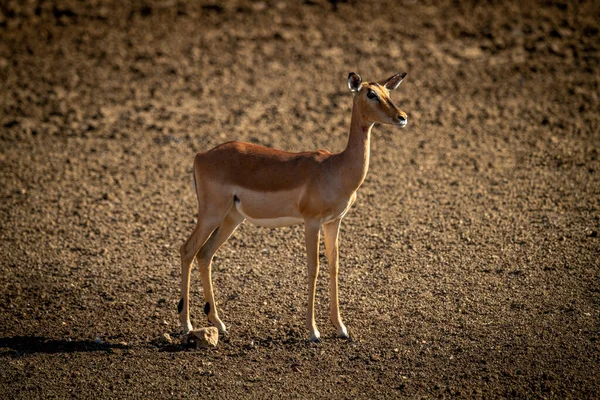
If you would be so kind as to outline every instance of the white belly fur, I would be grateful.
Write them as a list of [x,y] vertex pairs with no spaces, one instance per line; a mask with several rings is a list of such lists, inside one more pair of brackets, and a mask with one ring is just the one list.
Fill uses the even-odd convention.
[[[299,224],[305,222],[295,205],[297,202],[289,200],[297,198],[301,195],[301,188],[285,192],[270,192],[272,193],[257,192],[242,188],[238,188],[236,195],[237,199],[235,205],[238,212],[246,219],[253,224],[264,227],[275,228]],[[356,198],[356,194],[350,197],[345,205],[333,214],[322,217],[319,223],[323,224],[342,217],[349,211]],[[259,214],[263,218],[256,218]]]
[[287,226],[299,224],[304,222],[304,220],[299,218],[291,217],[284,217],[269,219],[255,219],[251,218],[244,214],[240,210],[240,212],[247,220],[253,224],[263,227],[274,228],[285,227]]
[[[238,212],[246,219],[253,224],[264,227],[275,228],[289,226],[305,222],[297,210],[287,200],[295,195],[289,192],[274,192],[266,196],[262,193],[253,192],[246,189],[240,189],[237,195],[238,201],[235,202],[235,206]],[[267,216],[272,213],[272,217],[268,218],[257,218],[249,215],[249,210],[251,214]]]

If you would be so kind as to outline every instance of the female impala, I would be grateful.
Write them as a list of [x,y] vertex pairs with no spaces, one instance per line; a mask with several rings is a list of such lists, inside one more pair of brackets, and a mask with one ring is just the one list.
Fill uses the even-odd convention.
[[348,87],[354,94],[351,125],[347,147],[341,153],[333,154],[324,150],[309,152],[293,153],[240,142],[226,142],[206,152],[196,154],[194,162],[194,177],[198,202],[198,221],[191,235],[181,247],[182,279],[182,297],[178,306],[179,317],[186,333],[193,329],[189,317],[189,291],[191,266],[194,258],[198,261],[206,304],[204,310],[210,322],[222,332],[226,332],[225,326],[218,316],[211,280],[211,263],[213,255],[245,219],[259,226],[280,227],[304,222],[309,282],[308,307],[305,320],[313,342],[321,338],[314,319],[314,304],[317,274],[320,228],[323,228],[330,273],[330,317],[339,337],[347,338],[348,334],[340,316],[338,301],[338,234],[341,220],[355,201],[357,190],[365,179],[369,162],[371,128],[376,123],[390,124],[402,128],[407,124],[407,116],[390,101],[389,91],[397,88],[407,73],[397,74],[379,83],[363,82],[359,74],[349,73]]

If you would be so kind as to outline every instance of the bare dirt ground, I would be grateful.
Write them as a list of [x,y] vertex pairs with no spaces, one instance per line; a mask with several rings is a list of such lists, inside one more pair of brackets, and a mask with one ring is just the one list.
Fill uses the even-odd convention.
[[[432,397],[593,398],[600,396],[600,73],[600,3],[557,1],[522,2],[352,1],[335,4],[323,1],[96,1],[0,1],[0,392],[4,398],[183,398],[205,396],[220,398],[428,398]],[[340,152],[346,144],[352,100],[345,78],[351,70],[372,81],[405,71],[409,74],[392,98],[408,115],[408,128],[374,127],[370,172],[341,230],[340,306],[352,339],[339,340],[328,320],[327,267],[320,269],[316,309],[323,342],[310,344],[303,324],[307,289],[302,226],[274,230],[243,224],[217,255],[213,268],[217,300],[230,334],[213,351],[192,351],[154,341],[163,333],[180,336],[176,307],[179,297],[179,246],[194,227],[196,202],[190,174],[194,154],[227,140],[241,140],[294,151],[322,148]],[[192,317],[196,327],[206,325],[199,274],[193,270]]]

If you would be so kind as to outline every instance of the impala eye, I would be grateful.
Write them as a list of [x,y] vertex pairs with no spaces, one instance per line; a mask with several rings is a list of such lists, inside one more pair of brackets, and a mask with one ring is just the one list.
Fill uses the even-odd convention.
[[377,94],[373,91],[369,89],[367,93],[367,97],[370,99],[375,100],[379,100],[379,98]]

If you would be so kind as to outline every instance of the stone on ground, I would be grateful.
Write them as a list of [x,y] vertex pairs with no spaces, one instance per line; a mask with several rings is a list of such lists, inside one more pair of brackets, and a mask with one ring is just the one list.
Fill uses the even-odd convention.
[[184,345],[191,348],[213,348],[217,346],[218,342],[218,329],[215,327],[208,327],[191,331],[187,334],[183,335],[181,340]]

